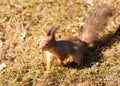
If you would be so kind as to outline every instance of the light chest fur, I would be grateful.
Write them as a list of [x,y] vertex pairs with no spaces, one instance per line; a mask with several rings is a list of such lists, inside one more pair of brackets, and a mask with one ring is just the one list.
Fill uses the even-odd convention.
[[48,51],[45,51],[46,58],[48,61],[53,60],[57,57],[56,56]]

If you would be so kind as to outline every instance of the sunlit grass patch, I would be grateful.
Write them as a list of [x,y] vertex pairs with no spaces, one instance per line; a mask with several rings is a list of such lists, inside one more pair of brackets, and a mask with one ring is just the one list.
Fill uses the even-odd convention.
[[[92,55],[88,56],[97,57],[104,57],[104,61],[97,61],[90,63],[88,67],[85,66],[81,69],[76,69],[68,66],[64,67],[59,65],[55,62],[53,69],[50,73],[46,69],[46,60],[43,52],[40,50],[39,45],[40,41],[43,36],[45,31],[47,31],[50,27],[55,26],[60,26],[60,28],[57,33],[57,38],[61,38],[67,35],[78,36],[76,37],[81,37],[82,32],[82,28],[84,24],[86,17],[87,17],[93,8],[94,10],[97,6],[102,5],[112,5],[116,7],[117,8],[117,12],[113,18],[113,22],[108,25],[109,26],[107,27],[112,29],[112,31],[117,29],[119,25],[119,13],[120,9],[119,6],[119,1],[117,0],[106,0],[93,2],[93,6],[89,5],[86,0],[31,0],[33,1],[27,0],[3,0],[5,1],[0,1],[0,64],[5,63],[4,67],[0,71],[0,86],[49,86],[53,85],[64,86],[68,85],[72,86],[83,86],[88,86],[88,85],[92,86],[115,85],[117,86],[119,82],[120,78],[120,34],[111,41],[108,41],[109,46],[106,46],[101,49],[101,53],[94,52],[95,55]],[[68,58],[65,63],[69,62]]]

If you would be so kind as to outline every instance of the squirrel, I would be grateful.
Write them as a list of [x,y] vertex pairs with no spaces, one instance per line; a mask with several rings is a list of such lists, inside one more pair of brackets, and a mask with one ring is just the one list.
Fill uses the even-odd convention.
[[89,49],[94,48],[97,44],[97,42],[101,41],[102,37],[103,30],[107,24],[108,18],[112,16],[113,12],[113,9],[111,7],[105,6],[100,6],[93,10],[92,12],[87,19],[86,19],[84,27],[83,25],[84,30],[83,28],[82,38],[81,39],[76,37],[71,36],[62,38],[63,39],[57,39],[55,38],[55,34],[57,30],[57,28],[52,28],[48,30],[48,31],[43,38],[40,43],[40,48],[44,51],[45,51],[47,63],[47,69],[50,70],[53,64],[55,58],[56,59],[57,57],[59,65],[60,64],[63,65],[64,60],[70,56],[74,57],[73,58],[73,62],[74,62],[79,66],[77,67],[81,67],[84,59],[85,59],[85,55],[88,53]]

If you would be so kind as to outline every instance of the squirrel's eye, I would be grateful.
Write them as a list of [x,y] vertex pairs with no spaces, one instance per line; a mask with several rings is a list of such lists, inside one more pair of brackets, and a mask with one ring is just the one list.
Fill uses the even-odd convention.
[[46,46],[50,45],[48,44],[47,42]]

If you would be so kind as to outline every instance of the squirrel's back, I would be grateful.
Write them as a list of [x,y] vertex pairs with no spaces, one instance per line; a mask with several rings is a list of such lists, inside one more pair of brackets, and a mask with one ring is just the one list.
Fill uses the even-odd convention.
[[108,19],[111,15],[112,17],[113,12],[113,8],[105,6],[100,6],[98,7],[93,11],[92,12],[88,18],[86,20],[85,24],[83,28],[82,41],[86,41],[84,42],[88,43],[89,47],[94,47],[97,41],[98,42],[102,40],[104,36],[104,32],[105,26],[106,26],[108,22]]

